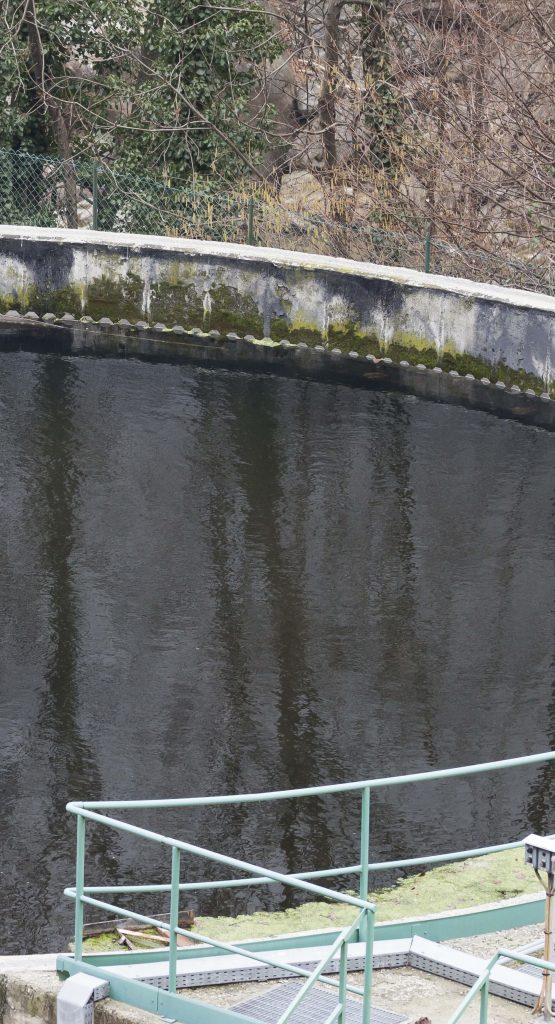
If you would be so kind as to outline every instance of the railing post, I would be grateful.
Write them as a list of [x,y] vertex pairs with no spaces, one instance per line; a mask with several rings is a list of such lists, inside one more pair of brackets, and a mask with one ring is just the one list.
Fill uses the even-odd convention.
[[247,213],[247,244],[251,245],[255,245],[254,228],[254,198],[251,196],[248,200]]
[[338,1024],[346,1024],[346,1017],[345,1008],[347,993],[347,977],[348,955],[348,942],[344,941],[341,947],[340,954],[339,989],[338,999],[341,1008],[337,1018]]
[[179,921],[180,875],[180,850],[176,847],[172,847],[171,890],[170,917],[169,965],[168,986],[168,990],[171,994],[176,992],[177,958],[177,935],[175,930],[178,926]]
[[361,1024],[371,1024],[372,987],[373,971],[374,918],[374,912],[369,909],[366,913],[366,936],[365,963],[363,983],[363,999]]
[[[365,787],[362,792],[360,836],[360,872],[359,895],[362,900],[367,901],[368,897],[369,883],[369,867],[370,821],[370,807],[371,791],[370,787]],[[360,941],[364,941],[366,925],[366,919],[359,936]]]
[[99,210],[98,195],[98,167],[97,163],[93,163],[92,172],[92,230],[98,230],[98,214]]
[[484,983],[481,991],[480,1000],[480,1024],[487,1024],[488,1018],[489,976]]
[[77,819],[76,846],[76,868],[75,891],[75,924],[74,947],[74,957],[76,961],[82,961],[83,926],[84,910],[84,906],[81,899],[84,887],[85,855],[85,841],[86,819],[78,814]]

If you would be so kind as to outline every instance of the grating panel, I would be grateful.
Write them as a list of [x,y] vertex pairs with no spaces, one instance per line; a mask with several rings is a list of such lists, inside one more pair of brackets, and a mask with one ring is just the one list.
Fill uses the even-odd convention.
[[[294,981],[284,985],[280,985],[254,998],[231,1007],[236,1012],[242,1012],[258,1020],[263,1024],[276,1024],[302,986]],[[337,1005],[337,995],[316,988],[311,990],[290,1017],[290,1024],[323,1024]],[[405,1015],[372,1007],[372,1024],[399,1024],[408,1020]],[[346,1024],[362,1024],[362,1003],[349,998],[346,1002]]]
[[524,964],[518,969],[520,973],[524,973],[536,977],[542,977],[542,969],[536,966],[528,964]]

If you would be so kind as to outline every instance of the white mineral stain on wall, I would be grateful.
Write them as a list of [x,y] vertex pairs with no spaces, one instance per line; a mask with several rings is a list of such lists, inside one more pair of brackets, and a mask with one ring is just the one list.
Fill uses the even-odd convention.
[[57,267],[66,284],[76,287],[84,310],[87,285],[101,278],[117,284],[133,273],[143,283],[142,316],[149,318],[152,289],[160,282],[171,284],[170,266],[177,282],[192,286],[206,316],[220,311],[209,291],[220,286],[234,290],[235,296],[255,303],[264,322],[264,334],[272,317],[285,317],[292,326],[319,332],[323,340],[334,327],[351,329],[353,336],[376,335],[385,346],[393,340],[418,348],[434,346],[438,352],[466,353],[492,364],[503,361],[508,367],[533,373],[547,384],[552,379],[555,362],[555,297],[411,270],[316,255],[222,243],[103,232],[11,226],[0,227],[0,295],[23,294],[44,274],[39,259],[32,261],[32,243],[48,243],[53,265],[43,279],[50,282]]

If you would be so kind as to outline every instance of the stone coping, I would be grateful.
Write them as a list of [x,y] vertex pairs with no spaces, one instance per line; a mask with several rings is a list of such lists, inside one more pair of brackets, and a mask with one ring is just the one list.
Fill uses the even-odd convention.
[[387,280],[406,287],[448,292],[470,298],[497,301],[517,307],[555,313],[555,298],[546,294],[472,281],[467,279],[427,273],[406,268],[288,250],[213,241],[181,239],[174,237],[76,229],[50,228],[0,224],[0,237],[24,241],[38,241],[119,249],[124,248],[134,252],[163,252],[194,256],[212,256],[237,261],[263,263],[278,266],[320,270],[372,279]]

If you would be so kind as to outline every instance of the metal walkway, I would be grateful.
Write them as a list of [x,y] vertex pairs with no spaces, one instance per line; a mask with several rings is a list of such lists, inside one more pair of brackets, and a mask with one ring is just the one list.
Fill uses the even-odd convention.
[[[182,990],[209,986],[277,980],[291,976],[286,965],[296,965],[310,971],[321,961],[326,948],[319,946],[274,951],[273,959],[283,962],[283,968],[261,964],[240,955],[218,955],[190,961],[182,960],[178,964],[177,987]],[[412,939],[386,940],[374,942],[373,966],[375,970],[410,967],[471,987],[486,967],[487,960],[414,935]],[[490,985],[491,994],[525,1006],[533,1006],[540,992],[542,973],[538,969],[508,966],[500,962],[492,971]],[[229,1007],[269,1024],[278,1019],[295,994],[300,983],[290,981],[243,1003]],[[58,1006],[72,1000],[77,990],[82,997],[81,1010],[72,1020],[78,1024],[90,1024],[92,1003],[109,995],[109,983],[88,977],[89,989],[85,994],[85,986],[75,987],[76,978],[84,976],[75,975],[62,985]],[[106,975],[142,982],[163,990],[168,989],[168,963],[157,962],[148,964],[125,964],[105,968]],[[337,1003],[336,995],[315,988],[300,1006],[298,1016],[292,1017],[292,1024],[318,1024],[321,1007],[323,1022]],[[363,971],[365,943],[349,943],[347,962],[349,972]],[[406,1016],[373,1008],[372,1024],[399,1024]],[[346,1024],[357,1024],[360,1017],[360,1003],[350,999]],[[338,974],[339,966],[338,957],[333,959],[323,973]],[[59,1024],[70,1024],[66,1012],[59,1015]],[[253,1011],[255,1007],[267,1015],[258,1017]]]
[[[234,1011],[243,1013],[265,1024],[276,1024],[302,986],[296,982],[288,982],[244,1002],[231,1007]],[[338,1003],[336,996],[320,989],[314,989],[305,998],[289,1018],[289,1024],[326,1024]],[[371,1024],[403,1024],[410,1019],[407,1016],[373,1007],[371,1015]],[[346,1005],[345,1024],[362,1024],[362,1003],[347,998]]]
[[[460,767],[289,790],[152,800],[70,802],[66,809],[76,817],[75,883],[64,891],[75,903],[74,956],[62,954],[57,959],[58,970],[74,978],[74,988],[63,986],[60,995],[60,1024],[83,1024],[102,982],[114,999],[184,1024],[234,1024],[249,1023],[247,1013],[194,999],[189,993],[196,986],[305,977],[301,1001],[294,998],[279,1018],[285,1024],[311,992],[320,992],[324,982],[338,994],[328,1024],[340,1018],[348,1000],[362,998],[364,1024],[370,1024],[373,967],[411,966],[472,986],[468,1001],[479,992],[486,1024],[488,991],[524,1005],[533,1005],[540,990],[541,978],[514,968],[512,951],[501,947],[487,962],[433,941],[502,930],[542,921],[546,895],[537,892],[509,905],[492,905],[387,924],[376,922],[376,904],[368,899],[373,872],[460,861],[525,847],[525,839],[435,854],[426,853],[396,861],[371,862],[371,803],[378,791],[463,778],[486,773],[554,762],[555,751]],[[214,850],[127,820],[127,812],[179,810],[185,818],[189,808],[205,809],[260,804],[271,806],[276,802],[331,798],[342,795],[358,801],[359,831],[351,863],[284,872]],[[348,908],[350,923],[342,928],[238,943],[210,937],[180,924],[181,903],[191,892],[278,885],[308,898]],[[87,827],[106,829],[156,846],[169,857],[165,874],[154,882],[86,884]],[[167,951],[89,955],[83,945],[83,921],[90,908],[110,916],[129,918],[143,927],[161,929],[170,936]],[[169,895],[169,923],[129,907],[127,896]],[[225,877],[182,879],[182,857],[217,866]],[[324,880],[351,877],[358,879],[358,893],[333,887]],[[555,964],[521,954],[519,962],[555,972]],[[363,971],[362,986],[347,979],[347,971]],[[191,940],[197,948],[179,950],[180,938]],[[324,976],[339,972],[339,981]],[[464,1001],[457,1013],[463,1013],[468,1003]]]

